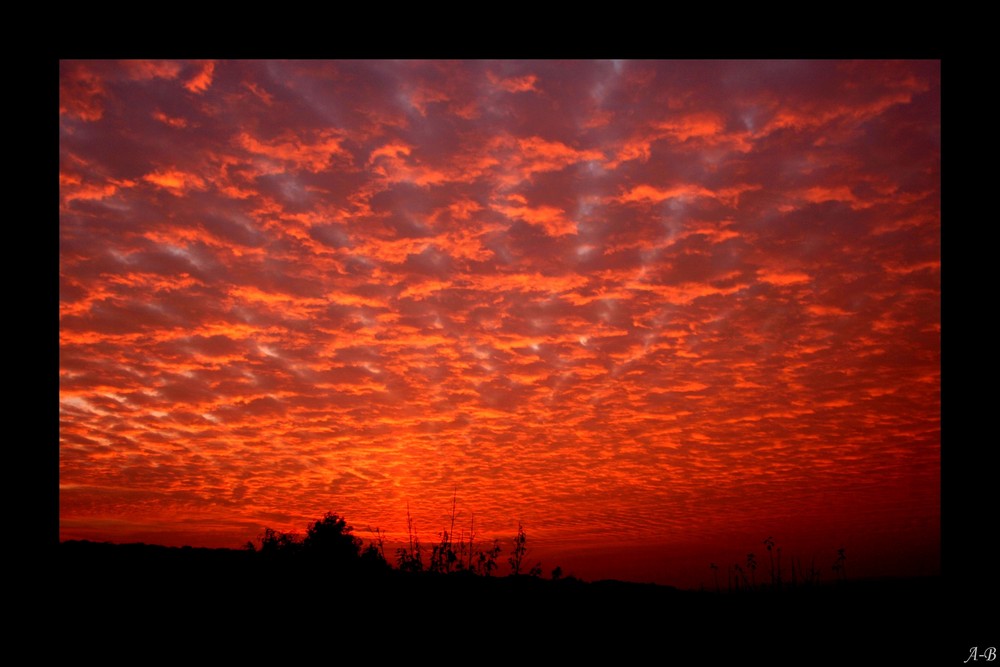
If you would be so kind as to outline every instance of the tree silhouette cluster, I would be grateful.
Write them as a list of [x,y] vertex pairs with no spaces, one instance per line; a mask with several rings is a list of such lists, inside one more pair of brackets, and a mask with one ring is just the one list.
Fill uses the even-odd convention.
[[[257,545],[252,541],[245,542],[244,549],[266,563],[283,563],[293,561],[314,565],[321,565],[347,571],[387,572],[394,569],[385,556],[385,535],[380,529],[369,529],[375,537],[367,544],[353,533],[354,528],[342,517],[329,511],[324,517],[310,524],[303,538],[293,532],[282,532],[268,527],[257,537]],[[464,574],[490,577],[497,573],[502,552],[499,539],[493,539],[489,547],[477,549],[474,516],[467,537],[463,529],[458,541],[454,540],[455,507],[453,503],[451,529],[439,532],[440,541],[432,547],[429,560],[426,564],[423,550],[408,508],[407,513],[408,540],[395,551],[395,570],[403,573]],[[528,556],[527,537],[523,525],[519,522],[511,553],[507,559],[511,576],[541,577],[542,569],[540,561],[525,571]],[[562,577],[562,569],[557,567],[553,572],[553,579]]]
[[329,511],[325,516],[309,525],[305,537],[300,539],[297,534],[266,528],[258,538],[259,547],[249,540],[243,548],[260,556],[265,562],[278,562],[294,560],[346,570],[364,569],[370,571],[384,570],[390,568],[380,550],[380,540],[364,546],[363,540],[353,535],[353,526],[348,525],[345,519]]

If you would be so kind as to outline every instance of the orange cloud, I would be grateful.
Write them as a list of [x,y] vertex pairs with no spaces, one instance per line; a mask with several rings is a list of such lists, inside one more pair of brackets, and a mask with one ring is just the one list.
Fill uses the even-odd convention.
[[629,281],[625,286],[630,289],[655,293],[668,303],[679,304],[687,304],[697,299],[708,296],[733,294],[748,287],[742,283],[729,287],[717,287],[707,283],[687,282],[677,285],[654,284],[636,281]]
[[776,271],[760,269],[757,272],[758,277],[761,281],[781,286],[804,283],[809,282],[811,279],[809,275],[805,273],[792,271]]
[[316,173],[325,170],[335,158],[351,161],[351,154],[341,146],[343,139],[337,130],[323,130],[315,134],[315,140],[310,142],[289,131],[270,141],[259,140],[248,133],[242,133],[237,136],[236,140],[239,145],[251,153],[279,161],[291,163],[296,169],[304,169]]
[[573,221],[566,218],[564,210],[550,206],[541,206],[537,207],[492,205],[491,207],[509,217],[523,220],[528,223],[543,228],[548,235],[555,237],[570,234],[576,234],[576,225]]
[[148,80],[156,78],[172,79],[177,78],[182,68],[180,63],[172,61],[130,60],[126,60],[121,62],[129,77],[134,80]]
[[90,70],[86,63],[60,63],[59,115],[65,115],[85,121],[91,122],[99,120],[103,117],[104,110],[103,101],[107,93],[104,81],[100,75]]
[[733,206],[737,203],[741,194],[745,192],[760,189],[760,186],[743,184],[712,190],[703,186],[692,184],[684,184],[662,189],[649,185],[643,184],[634,187],[620,195],[609,200],[624,203],[659,203],[669,199],[705,197],[715,199],[727,205]]
[[801,192],[800,195],[805,201],[812,203],[821,203],[829,201],[837,201],[849,203],[853,208],[863,206],[859,199],[854,195],[849,186],[813,186]]
[[838,307],[832,306],[827,306],[814,304],[807,307],[806,310],[813,315],[824,316],[840,316],[851,315],[852,313]]
[[427,116],[428,104],[448,102],[451,98],[444,91],[423,87],[418,87],[409,94],[409,103],[423,116]]
[[481,232],[473,229],[461,229],[456,232],[449,233],[443,236],[435,237],[435,245],[454,258],[478,261],[485,261],[491,258],[495,253],[483,245],[482,237],[493,230],[487,228]]
[[500,163],[499,159],[491,155],[477,152],[459,155],[445,165],[439,167],[424,163],[412,157],[412,146],[399,142],[393,142],[376,148],[370,156],[368,163],[372,168],[372,172],[390,183],[410,183],[423,187],[454,182],[472,182],[483,176],[490,168]]
[[215,67],[214,61],[208,61],[203,63],[199,72],[185,83],[184,87],[192,93],[203,93],[211,86]]
[[372,239],[355,247],[355,252],[361,255],[370,256],[389,263],[400,263],[406,260],[409,256],[418,254],[422,252],[433,244],[433,239],[427,238],[404,238],[396,240],[378,239]]
[[428,295],[451,287],[452,283],[447,281],[429,280],[407,286],[399,295],[400,298],[409,298],[422,299]]
[[202,190],[206,188],[205,180],[196,174],[182,171],[178,169],[168,168],[146,174],[142,178],[146,181],[167,190],[175,195],[182,195],[192,189]]
[[669,392],[684,393],[699,392],[709,387],[709,385],[699,382],[687,382],[666,387],[665,391]]
[[518,139],[517,143],[525,172],[529,175],[538,172],[558,170],[575,163],[586,161],[602,161],[605,157],[600,150],[578,150],[557,141],[549,141],[537,136],[533,136],[523,139]]
[[385,308],[389,306],[384,300],[378,298],[359,295],[341,291],[333,291],[328,293],[324,296],[331,302],[343,305],[354,306],[363,306],[377,308]]
[[902,88],[896,90],[886,91],[872,100],[855,103],[837,103],[821,107],[814,103],[802,102],[784,107],[778,109],[767,124],[756,136],[764,136],[782,129],[789,129],[800,131],[840,122],[857,125],[883,113],[891,107],[910,103],[914,95],[929,90],[927,82],[913,76],[898,82]]
[[63,204],[67,205],[76,200],[89,201],[99,201],[114,196],[123,188],[130,188],[135,186],[135,181],[112,179],[101,184],[93,183],[84,183],[79,175],[60,172],[60,193]]
[[153,118],[160,122],[175,128],[184,128],[188,126],[188,122],[186,119],[179,117],[171,117],[161,111],[157,110],[152,115]]
[[891,273],[906,275],[916,272],[927,271],[936,272],[940,270],[941,264],[939,260],[930,260],[911,264],[906,264],[893,262],[885,264],[885,270]]
[[188,273],[183,273],[176,277],[172,276],[168,277],[153,273],[135,272],[121,275],[110,276],[107,281],[113,285],[150,290],[154,292],[182,290],[203,284],[202,282],[192,277]]
[[373,167],[373,172],[392,182],[407,182],[422,186],[441,184],[452,179],[452,175],[442,170],[425,165],[407,161],[407,157],[411,155],[411,147],[404,144],[387,144],[373,151],[368,161]]
[[715,197],[715,193],[705,187],[694,185],[682,185],[664,189],[645,184],[636,186],[619,196],[613,199],[623,203],[659,203],[666,200],[682,197]]
[[746,131],[727,131],[724,116],[709,111],[674,115],[666,119],[652,122],[639,132],[624,140],[614,152],[614,158],[605,163],[606,168],[615,169],[622,163],[637,159],[644,162],[650,158],[655,144],[662,141],[668,143],[671,151],[701,151],[701,158],[706,161],[719,159],[729,152],[747,153],[753,149],[751,133]]
[[636,159],[643,161],[650,159],[652,142],[648,139],[634,139],[625,142],[618,150],[615,159],[605,164],[606,167],[613,169],[617,167],[620,163]]
[[539,92],[535,85],[537,80],[537,76],[531,74],[519,77],[514,77],[502,78],[489,71],[487,75],[491,83],[505,91],[510,93],[531,92],[529,91]]
[[410,146],[402,143],[391,143],[379,147],[372,152],[367,163],[372,164],[376,162],[376,159],[383,156],[393,158],[397,158],[400,156],[409,156],[412,150]]
[[[720,224],[712,223],[699,224],[693,222],[691,228],[683,232],[681,236],[685,238],[691,236],[701,236],[713,243],[721,243],[728,240],[741,237],[740,233],[729,228],[733,222],[726,221]],[[731,191],[724,193],[722,197],[724,201],[731,201]]]
[[475,201],[467,199],[462,199],[448,205],[448,210],[454,219],[459,220],[469,220],[473,214],[483,209],[482,205]]
[[589,281],[587,277],[576,274],[555,275],[529,274],[524,273],[502,274],[487,276],[470,276],[468,280],[479,289],[487,290],[489,292],[502,292],[510,290],[527,292],[540,291],[556,293],[565,292],[583,286]]
[[261,86],[253,82],[244,82],[242,85],[267,105],[269,106],[273,104],[274,96],[267,91]]
[[609,290],[601,289],[589,295],[583,295],[571,292],[563,295],[563,298],[576,305],[585,305],[595,301],[613,299],[627,301],[631,299],[635,294],[626,290]]
[[600,110],[595,112],[584,121],[583,128],[588,129],[592,129],[606,126],[611,123],[615,116],[613,112],[609,110]]
[[652,124],[655,129],[660,130],[682,142],[692,138],[702,138],[711,137],[721,134],[725,128],[725,121],[720,115],[709,112],[701,112],[675,117]]

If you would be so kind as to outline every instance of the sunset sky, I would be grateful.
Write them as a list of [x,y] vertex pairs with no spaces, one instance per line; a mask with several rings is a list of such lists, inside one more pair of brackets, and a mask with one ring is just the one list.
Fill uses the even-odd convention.
[[405,541],[407,504],[425,547],[449,527],[453,496],[457,495],[456,534],[474,520],[480,547],[499,537],[506,552],[521,520],[528,535],[529,559],[589,579],[609,577],[687,586],[712,583],[709,566],[767,560],[763,539],[772,536],[787,558],[816,563],[826,578],[841,546],[850,576],[937,573],[940,567],[941,375],[940,62],[694,61],[62,61],[59,68],[60,416],[60,538],[238,547],[267,527],[299,531],[329,510],[345,516],[362,538],[375,526]]

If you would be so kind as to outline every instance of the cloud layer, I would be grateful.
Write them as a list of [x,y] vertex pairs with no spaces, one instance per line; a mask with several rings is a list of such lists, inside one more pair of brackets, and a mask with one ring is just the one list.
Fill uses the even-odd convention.
[[[465,526],[474,512],[479,535],[510,538],[520,518],[540,553],[573,564],[580,575],[681,579],[709,553],[744,555],[769,534],[825,559],[843,544],[869,556],[869,569],[936,568],[940,514],[940,66],[921,62],[66,62],[60,66],[60,499],[62,536],[235,546],[268,527],[299,529],[328,510],[405,538],[407,502],[425,541],[445,527],[455,489]],[[628,561],[640,549],[691,556],[664,567]],[[583,558],[613,545],[619,557]]]

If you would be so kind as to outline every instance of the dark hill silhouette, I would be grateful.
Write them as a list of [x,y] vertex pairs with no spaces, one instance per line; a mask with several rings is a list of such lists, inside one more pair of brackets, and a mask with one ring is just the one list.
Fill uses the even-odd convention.
[[[241,647],[257,646],[246,657],[259,659],[266,651],[329,635],[358,637],[403,646],[447,644],[454,647],[484,648],[505,637],[516,644],[529,641],[564,658],[608,655],[620,660],[647,659],[648,650],[675,657],[707,652],[700,664],[719,664],[746,657],[747,652],[767,650],[770,664],[813,664],[801,658],[821,652],[825,661],[840,659],[851,665],[858,655],[889,655],[888,639],[892,656],[909,655],[914,638],[925,641],[941,632],[940,579],[858,581],[842,586],[822,586],[798,593],[733,595],[678,590],[671,587],[606,580],[587,583],[571,577],[554,580],[522,576],[483,577],[466,572],[447,575],[359,567],[335,568],[315,558],[269,560],[252,551],[78,542],[60,544],[56,587],[61,618],[72,619],[72,630],[101,633],[113,628],[147,644],[162,646],[164,634],[177,638],[177,647],[199,637],[206,642],[218,642],[221,629],[227,662],[237,656]],[[920,655],[927,659],[938,645],[925,645]],[[782,654],[798,655],[799,662],[782,662]],[[900,631],[909,643],[898,642]]]
[[[503,643],[508,652],[548,650],[561,660],[610,656],[616,663],[658,656],[667,663],[684,656],[698,664],[727,664],[763,650],[768,664],[813,664],[819,654],[824,664],[878,663],[883,657],[898,665],[903,656],[916,655],[922,664],[951,663],[957,647],[927,641],[942,632],[944,587],[941,579],[838,580],[796,588],[767,585],[740,587],[738,593],[687,591],[666,586],[606,580],[587,583],[571,576],[542,579],[539,567],[530,568],[533,575],[490,576],[494,569],[461,567],[460,562],[475,564],[470,544],[465,557],[450,557],[457,546],[445,535],[437,550],[439,562],[453,562],[455,567],[412,567],[420,552],[404,550],[407,567],[393,568],[384,559],[380,542],[365,547],[344,518],[329,513],[308,526],[304,538],[268,529],[242,550],[68,541],[59,544],[50,589],[56,591],[61,631],[82,640],[112,632],[159,651],[193,651],[192,643],[226,647],[220,654],[195,653],[202,658],[230,662],[241,658],[290,660],[289,647],[347,637],[373,642],[380,662],[395,648],[405,660],[412,646],[443,646],[445,660],[457,650],[486,651]],[[996,640],[970,629],[972,644]],[[525,550],[524,530],[519,526],[516,548]]]

